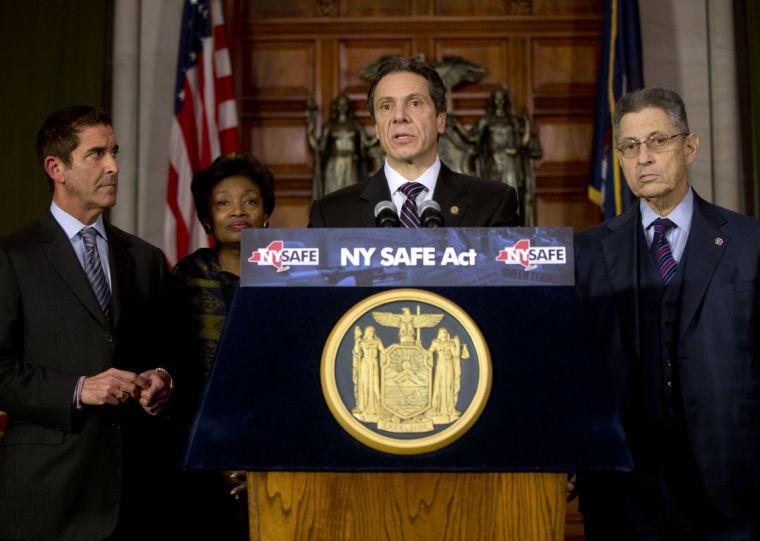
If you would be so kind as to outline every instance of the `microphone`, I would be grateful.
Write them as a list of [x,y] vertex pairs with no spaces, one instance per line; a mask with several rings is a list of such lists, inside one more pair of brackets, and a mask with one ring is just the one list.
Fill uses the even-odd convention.
[[374,209],[375,223],[376,227],[384,227],[388,228],[393,227],[400,227],[400,221],[398,216],[396,207],[392,201],[385,200],[378,203],[377,204]]
[[421,203],[418,208],[418,212],[420,220],[420,226],[426,228],[443,227],[444,223],[440,205],[435,200],[428,200]]

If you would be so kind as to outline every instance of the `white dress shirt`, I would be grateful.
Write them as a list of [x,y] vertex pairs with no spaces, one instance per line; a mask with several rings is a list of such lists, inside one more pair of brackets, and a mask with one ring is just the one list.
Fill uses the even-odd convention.
[[654,228],[650,227],[657,218],[667,218],[678,226],[670,229],[666,234],[666,239],[669,243],[672,254],[676,262],[679,262],[685,248],[692,219],[694,198],[692,189],[689,187],[687,194],[678,204],[668,216],[660,216],[654,212],[651,208],[644,200],[640,200],[641,218],[641,222],[644,229],[648,245],[651,247],[654,235]]
[[425,189],[421,191],[416,200],[417,206],[425,201],[432,199],[441,166],[440,159],[436,156],[435,162],[424,172],[417,179],[409,180],[404,177],[390,166],[386,158],[384,168],[384,172],[394,204],[399,215],[404,202],[406,201],[406,196],[398,189],[404,184],[408,182],[418,182],[424,185]]
[[72,246],[83,269],[85,268],[85,251],[84,242],[79,233],[85,227],[94,227],[98,233],[97,238],[97,245],[102,267],[105,273],[109,288],[111,287],[111,278],[109,260],[109,247],[103,220],[102,215],[99,215],[96,221],[90,226],[88,226],[66,212],[56,205],[55,202],[51,202],[50,211],[54,218],[62,228],[67,236]]

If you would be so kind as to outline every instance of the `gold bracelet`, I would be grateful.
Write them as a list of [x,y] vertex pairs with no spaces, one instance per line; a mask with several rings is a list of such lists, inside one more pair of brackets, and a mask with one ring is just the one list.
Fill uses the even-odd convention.
[[172,377],[170,373],[165,369],[161,367],[158,367],[153,370],[158,371],[159,371],[163,373],[169,378],[170,388],[170,392],[173,391],[174,387],[174,382]]

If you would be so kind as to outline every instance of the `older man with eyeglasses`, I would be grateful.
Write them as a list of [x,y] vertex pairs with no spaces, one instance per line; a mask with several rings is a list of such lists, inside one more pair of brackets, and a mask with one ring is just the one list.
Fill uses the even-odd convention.
[[696,158],[700,139],[689,130],[684,104],[676,93],[665,89],[646,89],[622,96],[615,110],[614,127],[617,155],[627,183],[640,202],[618,217],[576,236],[576,282],[584,302],[593,336],[597,339],[600,368],[608,373],[611,392],[618,405],[634,462],[632,472],[596,472],[580,474],[578,484],[588,539],[756,539],[760,534],[760,298],[758,287],[760,272],[760,222],[703,201],[688,184],[688,167]]

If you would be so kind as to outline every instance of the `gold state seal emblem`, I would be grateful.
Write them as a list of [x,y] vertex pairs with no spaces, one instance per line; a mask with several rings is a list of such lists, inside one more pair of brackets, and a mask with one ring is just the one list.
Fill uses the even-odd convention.
[[478,327],[461,308],[441,296],[420,290],[400,289],[373,295],[351,308],[334,327],[324,348],[322,360],[322,385],[327,404],[340,424],[356,439],[376,449],[396,454],[416,454],[444,447],[461,436],[474,424],[484,407],[490,391],[491,379],[490,354]]

